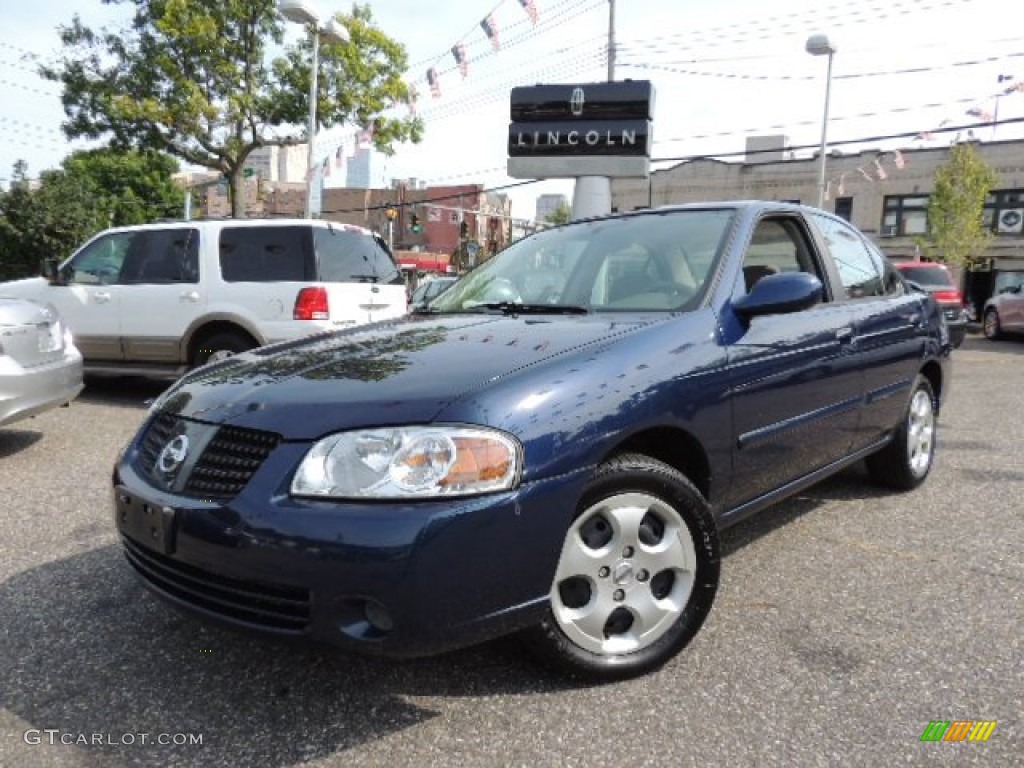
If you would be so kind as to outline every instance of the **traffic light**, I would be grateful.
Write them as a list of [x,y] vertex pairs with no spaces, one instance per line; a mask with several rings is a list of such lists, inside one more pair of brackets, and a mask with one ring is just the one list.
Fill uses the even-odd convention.
[[464,239],[468,237],[469,231],[468,222],[463,220],[460,225],[460,237]]
[[388,220],[393,221],[397,218],[398,213],[397,209],[392,206],[390,206],[386,209],[385,213]]
[[410,220],[410,228],[411,232],[416,233],[420,233],[422,230],[419,217],[417,213],[412,213]]

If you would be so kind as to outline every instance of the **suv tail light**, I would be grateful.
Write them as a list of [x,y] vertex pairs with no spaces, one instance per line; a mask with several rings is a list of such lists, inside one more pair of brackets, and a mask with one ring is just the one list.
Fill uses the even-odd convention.
[[327,290],[321,286],[302,288],[296,298],[292,317],[297,320],[330,320],[330,314]]
[[949,290],[941,290],[937,291],[933,294],[935,299],[940,302],[963,304],[960,291],[953,289]]

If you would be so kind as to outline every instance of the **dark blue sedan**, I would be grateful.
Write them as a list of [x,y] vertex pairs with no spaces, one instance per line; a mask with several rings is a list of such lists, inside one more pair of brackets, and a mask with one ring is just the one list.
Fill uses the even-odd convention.
[[665,663],[691,640],[710,612],[720,576],[719,530],[862,459],[875,481],[909,491],[925,480],[934,461],[937,413],[949,382],[949,338],[942,314],[930,295],[913,290],[870,242],[846,222],[819,210],[786,204],[742,202],[655,209],[570,224],[520,240],[461,279],[422,311],[403,319],[260,349],[196,370],[161,396],[114,472],[116,519],[128,561],[153,591],[180,607],[239,627],[326,641],[364,652],[407,656],[433,653],[518,631],[542,659],[577,677],[606,680],[635,676]]

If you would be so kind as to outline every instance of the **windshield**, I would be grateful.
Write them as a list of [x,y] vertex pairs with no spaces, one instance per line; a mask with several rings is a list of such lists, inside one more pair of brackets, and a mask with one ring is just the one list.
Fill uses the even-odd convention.
[[430,303],[430,309],[439,312],[481,311],[496,307],[507,308],[521,305],[535,309],[569,307],[595,311],[678,311],[698,306],[735,213],[731,208],[671,211],[578,223],[543,231],[517,242],[475,269]]
[[952,279],[947,271],[942,266],[933,266],[922,265],[918,266],[902,267],[901,270],[908,279],[924,287],[943,288],[948,288],[953,287]]

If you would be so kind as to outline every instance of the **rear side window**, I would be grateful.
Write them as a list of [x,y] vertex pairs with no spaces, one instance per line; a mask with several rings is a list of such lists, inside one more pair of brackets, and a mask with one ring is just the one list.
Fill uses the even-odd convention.
[[316,280],[310,241],[310,228],[301,226],[274,226],[270,227],[226,227],[221,231],[219,244],[221,273],[226,282],[307,282]]
[[852,299],[880,296],[887,294],[886,266],[884,260],[867,245],[857,231],[843,222],[833,218],[814,214],[814,219],[827,243],[829,251],[837,267],[842,284],[848,297]]
[[392,282],[401,281],[401,274],[387,250],[371,234],[338,228],[317,227],[312,230],[318,268],[318,280],[325,282]]

